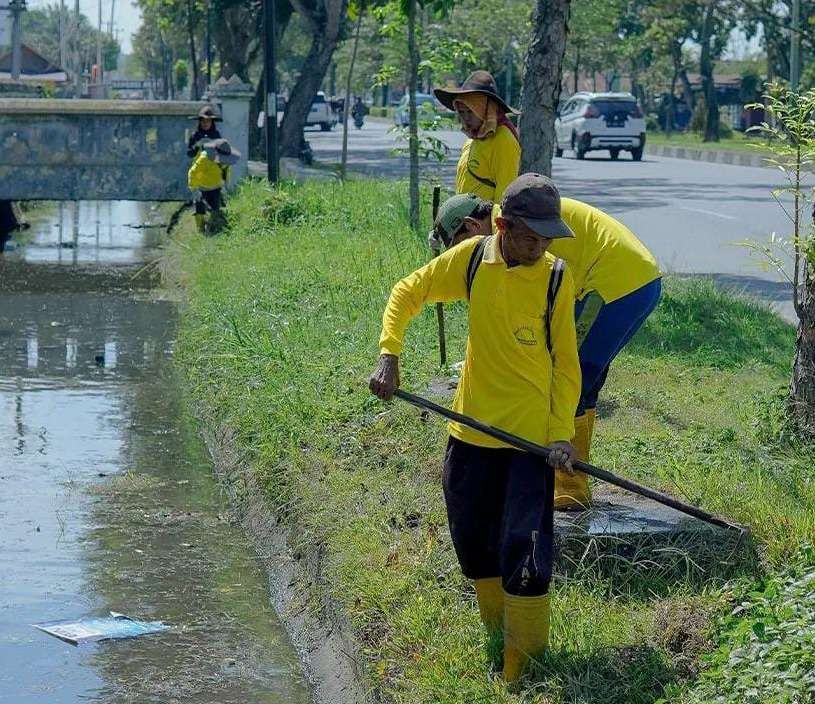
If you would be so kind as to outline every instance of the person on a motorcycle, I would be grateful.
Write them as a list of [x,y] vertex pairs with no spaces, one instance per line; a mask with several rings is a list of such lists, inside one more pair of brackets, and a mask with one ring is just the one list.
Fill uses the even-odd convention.
[[367,113],[367,109],[362,100],[360,96],[356,96],[355,100],[353,105],[351,114],[354,120],[361,122]]

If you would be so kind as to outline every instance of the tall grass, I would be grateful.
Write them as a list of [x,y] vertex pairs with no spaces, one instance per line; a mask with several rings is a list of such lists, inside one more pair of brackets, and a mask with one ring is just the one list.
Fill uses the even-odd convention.
[[[509,691],[498,678],[479,624],[471,589],[459,573],[449,538],[439,484],[444,427],[397,403],[383,405],[366,391],[367,377],[376,360],[381,313],[393,282],[428,259],[424,238],[409,231],[404,187],[396,183],[361,182],[291,186],[273,194],[261,183],[248,183],[230,203],[230,230],[217,240],[202,240],[188,232],[183,255],[189,302],[184,312],[179,354],[195,397],[219,421],[234,427],[274,508],[297,528],[298,551],[323,555],[323,582],[315,587],[329,591],[350,615],[374,684],[386,700],[400,703],[481,702],[652,702],[667,691],[681,691],[691,672],[680,663],[697,657],[666,642],[658,622],[668,603],[694,604],[695,613],[726,607],[726,596],[714,586],[680,585],[667,602],[641,584],[629,591],[612,589],[598,577],[557,581],[553,603],[553,648],[529,687]],[[659,309],[614,366],[600,410],[595,461],[752,525],[770,566],[781,563],[815,532],[815,512],[810,478],[812,454],[783,440],[774,398],[785,381],[793,333],[767,311],[719,293],[706,284],[671,282]],[[438,371],[435,319],[429,308],[411,326],[402,360],[403,386],[422,391]],[[466,333],[464,307],[447,306],[450,358],[462,358]],[[708,621],[674,622],[678,630],[704,631]],[[704,644],[705,638],[679,639]]]

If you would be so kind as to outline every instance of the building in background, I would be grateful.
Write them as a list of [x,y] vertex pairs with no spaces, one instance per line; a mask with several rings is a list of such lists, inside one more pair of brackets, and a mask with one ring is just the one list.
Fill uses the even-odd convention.
[[[20,81],[26,83],[49,84],[53,87],[67,83],[68,79],[67,72],[62,68],[54,64],[24,43],[21,49],[21,66]],[[11,81],[12,56],[11,49],[7,49],[0,56],[0,81]]]

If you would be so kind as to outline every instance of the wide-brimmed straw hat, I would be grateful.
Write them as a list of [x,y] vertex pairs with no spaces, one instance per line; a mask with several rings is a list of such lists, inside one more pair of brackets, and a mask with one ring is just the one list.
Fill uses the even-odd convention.
[[451,110],[455,110],[454,101],[463,94],[480,93],[486,95],[491,99],[497,102],[503,111],[508,114],[519,114],[517,110],[509,106],[499,95],[494,77],[488,72],[484,70],[476,70],[469,76],[459,88],[434,89],[435,96],[444,106]]
[[189,118],[194,120],[207,119],[213,120],[215,122],[219,122],[223,120],[217,110],[211,105],[206,105],[201,108],[196,116]]
[[206,152],[207,158],[223,165],[233,165],[242,158],[240,152],[232,148],[227,139],[217,139],[203,144],[203,148]]

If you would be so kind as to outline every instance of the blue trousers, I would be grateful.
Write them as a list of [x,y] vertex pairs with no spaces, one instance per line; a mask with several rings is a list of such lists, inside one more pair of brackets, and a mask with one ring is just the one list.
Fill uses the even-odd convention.
[[582,377],[581,396],[576,413],[577,417],[596,407],[599,394],[606,380],[611,362],[639,329],[658,303],[662,288],[661,279],[657,279],[611,303],[602,303],[596,294],[590,294],[575,303],[575,316],[578,333],[579,355]]

